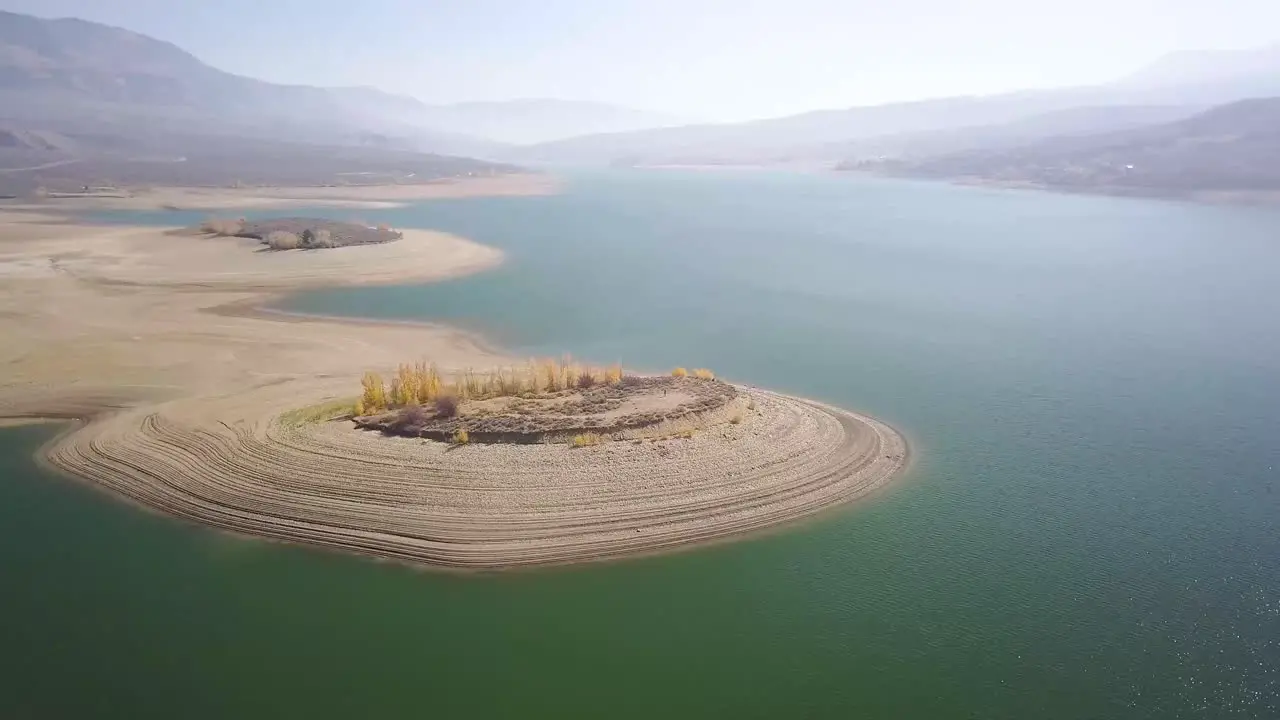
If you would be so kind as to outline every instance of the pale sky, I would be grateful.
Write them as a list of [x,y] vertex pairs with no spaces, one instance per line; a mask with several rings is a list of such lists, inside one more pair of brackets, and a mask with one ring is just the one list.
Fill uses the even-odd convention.
[[0,9],[51,17],[72,16],[113,24],[176,43],[218,68],[277,82],[330,85],[371,85],[434,103],[540,97],[608,102],[707,120],[737,120],[929,97],[1096,83],[1125,74],[1172,50],[1255,47],[1280,42],[1280,0],[636,0],[29,0],[0,0]]

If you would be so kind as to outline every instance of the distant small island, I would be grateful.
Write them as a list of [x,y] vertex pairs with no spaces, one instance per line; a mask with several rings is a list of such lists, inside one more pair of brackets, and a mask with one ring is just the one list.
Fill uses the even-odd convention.
[[403,239],[403,234],[384,225],[372,226],[320,218],[288,217],[258,220],[213,218],[188,231],[223,237],[239,237],[259,240],[273,250],[310,250],[385,243]]

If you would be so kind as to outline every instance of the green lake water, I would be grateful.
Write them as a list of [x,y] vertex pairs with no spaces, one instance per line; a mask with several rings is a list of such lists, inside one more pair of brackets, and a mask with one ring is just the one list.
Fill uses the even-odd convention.
[[[734,380],[806,395],[878,415],[906,433],[916,457],[907,477],[872,500],[745,541],[616,563],[488,575],[442,574],[219,534],[158,516],[36,467],[31,455],[58,430],[47,426],[0,430],[0,610],[0,718],[438,717],[443,718],[1280,718],[1280,211],[1002,191],[819,175],[618,171],[571,175],[564,193],[555,197],[452,200],[358,214],[369,221],[448,230],[506,250],[508,262],[492,272],[436,285],[318,291],[283,301],[286,309],[379,318],[440,320],[474,329],[520,354],[563,354],[646,369],[705,365]],[[189,213],[114,214],[121,221],[187,222]]]

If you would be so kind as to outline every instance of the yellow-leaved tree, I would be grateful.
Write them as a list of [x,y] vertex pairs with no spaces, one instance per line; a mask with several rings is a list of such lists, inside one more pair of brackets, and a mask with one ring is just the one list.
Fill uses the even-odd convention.
[[362,394],[361,399],[365,411],[370,413],[385,409],[387,405],[387,393],[381,377],[376,373],[367,371],[362,379]]

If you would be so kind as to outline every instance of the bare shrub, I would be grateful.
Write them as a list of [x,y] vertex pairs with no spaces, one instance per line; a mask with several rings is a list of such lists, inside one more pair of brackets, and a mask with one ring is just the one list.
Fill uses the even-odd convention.
[[244,225],[243,219],[210,218],[203,223],[201,228],[204,232],[214,234],[220,236],[234,236],[242,232]]
[[266,243],[272,250],[286,250],[297,249],[300,245],[300,240],[298,236],[292,233],[281,231],[275,231],[268,234],[266,238]]
[[592,375],[590,371],[585,370],[579,374],[577,380],[577,387],[584,390],[593,387],[596,383],[596,378]]
[[459,403],[457,398],[451,395],[444,395],[437,398],[435,402],[435,410],[437,417],[446,418],[451,418],[457,415]]
[[391,424],[391,428],[399,433],[412,435],[420,433],[428,424],[429,418],[425,410],[420,406],[415,405],[406,408],[401,411],[395,421]]

